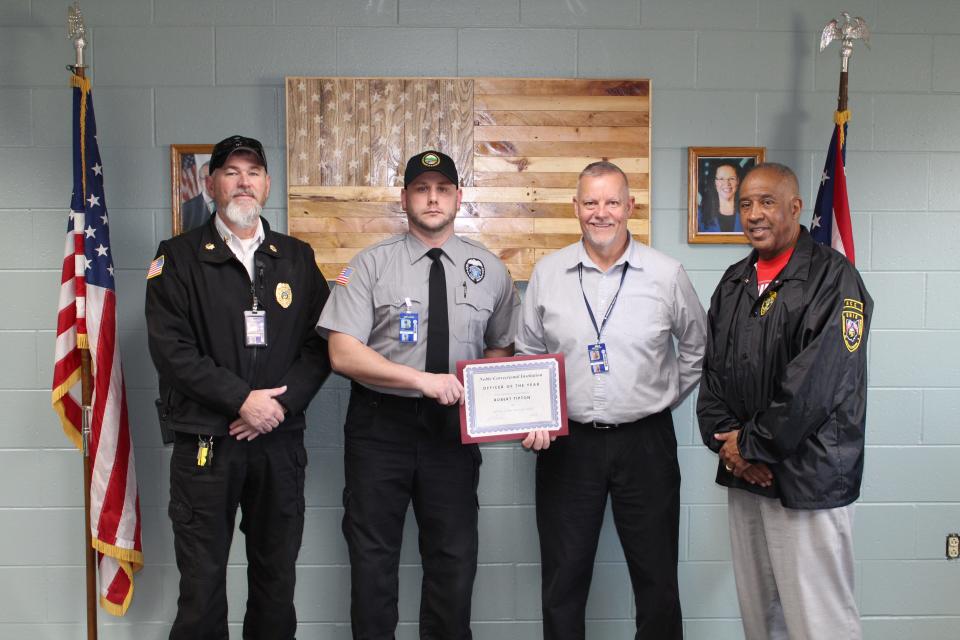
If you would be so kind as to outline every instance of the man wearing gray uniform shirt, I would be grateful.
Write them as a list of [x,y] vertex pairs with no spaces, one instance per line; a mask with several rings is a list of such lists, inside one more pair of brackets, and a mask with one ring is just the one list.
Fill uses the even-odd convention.
[[637,639],[676,640],[683,637],[677,579],[680,476],[671,411],[699,381],[706,334],[705,313],[680,262],[632,240],[627,224],[634,207],[624,172],[609,162],[595,162],[580,173],[574,207],[584,239],[545,257],[536,265],[525,296],[517,344],[518,354],[564,353],[570,435],[552,442],[547,431],[531,432],[522,444],[537,451],[536,506],[542,561],[543,636],[548,640],[585,639],[585,610],[607,495],[611,497],[614,520],[625,554],[635,596]]
[[454,220],[462,199],[455,162],[438,151],[426,151],[409,159],[400,200],[409,222],[409,231],[362,250],[340,274],[317,329],[329,339],[332,368],[353,380],[345,431],[344,531],[351,560],[351,616],[354,639],[393,639],[398,620],[398,573],[404,517],[411,499],[418,524],[423,574],[419,637],[441,640],[470,640],[470,605],[477,560],[477,487],[481,453],[476,445],[460,445],[458,407],[464,390],[453,372],[456,360],[512,356],[519,302],[511,277],[500,260],[481,245],[454,235]]

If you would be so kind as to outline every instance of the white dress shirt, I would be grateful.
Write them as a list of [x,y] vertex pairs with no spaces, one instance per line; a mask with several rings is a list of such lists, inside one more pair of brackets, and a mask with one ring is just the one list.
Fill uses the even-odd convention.
[[[706,337],[706,314],[680,262],[631,239],[623,255],[604,273],[588,256],[581,241],[542,258],[536,265],[523,300],[520,328],[516,343],[518,354],[564,353],[565,360],[568,416],[577,422],[627,423],[675,406],[699,381]],[[606,345],[610,371],[592,375],[587,348],[598,341],[580,288],[579,267],[582,263],[583,287],[598,326],[617,291],[624,263],[628,264],[622,287],[599,340]]]
[[257,224],[257,229],[253,237],[244,240],[234,234],[218,215],[214,218],[217,231],[234,254],[245,267],[252,282],[254,277],[254,254],[265,238],[262,222],[258,217]]

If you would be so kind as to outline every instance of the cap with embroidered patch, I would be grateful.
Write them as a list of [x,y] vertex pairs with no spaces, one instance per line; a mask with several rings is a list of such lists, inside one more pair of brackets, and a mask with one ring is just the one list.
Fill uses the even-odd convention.
[[455,185],[459,187],[459,181],[457,169],[453,160],[444,153],[433,150],[427,150],[410,158],[407,163],[404,175],[404,184],[405,188],[418,177],[424,173],[432,171],[438,172],[449,180]]
[[263,167],[267,170],[267,163],[262,145],[258,140],[238,135],[234,135],[220,141],[214,146],[209,163],[209,171],[211,174],[217,169],[223,167],[229,157],[234,153],[240,151],[246,151],[254,155]]

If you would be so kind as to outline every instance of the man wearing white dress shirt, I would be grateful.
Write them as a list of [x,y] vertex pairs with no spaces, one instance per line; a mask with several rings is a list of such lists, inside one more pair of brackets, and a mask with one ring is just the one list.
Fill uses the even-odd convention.
[[547,256],[535,266],[524,299],[516,352],[525,354],[564,353],[570,434],[553,441],[545,430],[530,433],[522,445],[537,451],[536,504],[542,563],[543,628],[545,640],[584,639],[585,609],[607,496],[611,498],[614,520],[626,557],[636,604],[636,639],[671,640],[683,638],[677,578],[680,476],[671,411],[699,381],[705,342],[705,313],[680,262],[633,240],[627,227],[634,205],[625,174],[614,163],[598,162],[588,165],[580,175],[573,205],[582,230],[583,240]]

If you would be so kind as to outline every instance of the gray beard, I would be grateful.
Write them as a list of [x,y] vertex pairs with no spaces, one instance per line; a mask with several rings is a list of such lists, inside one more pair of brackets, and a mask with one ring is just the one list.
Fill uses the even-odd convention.
[[230,202],[227,207],[225,213],[228,220],[232,223],[243,229],[248,229],[256,226],[257,222],[262,211],[262,206],[256,203],[246,206],[240,205],[234,202]]

